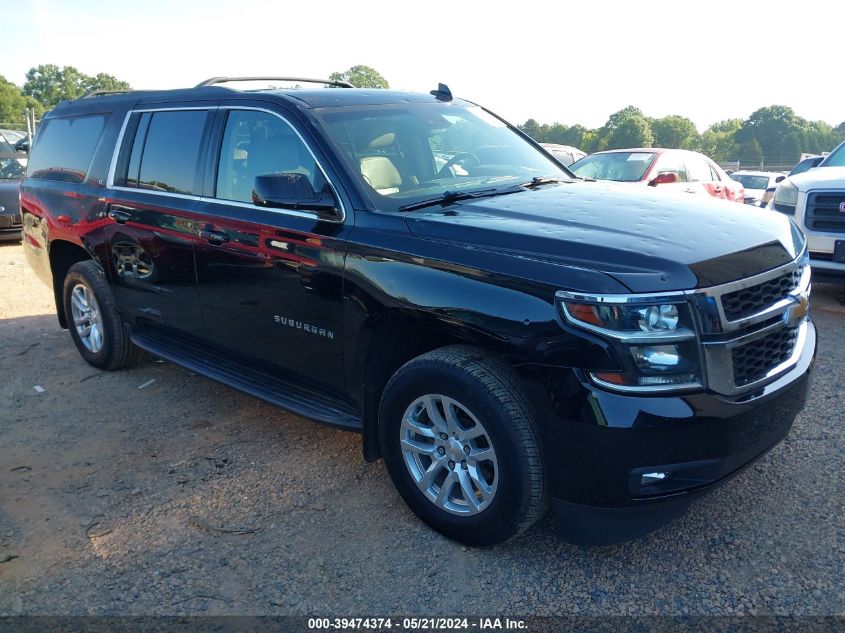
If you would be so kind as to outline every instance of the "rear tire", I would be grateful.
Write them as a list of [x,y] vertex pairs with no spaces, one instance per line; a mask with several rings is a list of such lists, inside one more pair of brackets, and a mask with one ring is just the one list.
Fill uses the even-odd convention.
[[71,336],[80,354],[90,365],[106,370],[114,370],[128,366],[137,361],[141,350],[131,342],[128,331],[122,320],[110,287],[101,268],[94,262],[89,260],[76,263],[70,267],[63,283],[63,300],[65,316]]
[[426,523],[449,538],[473,546],[489,546],[501,543],[525,531],[544,515],[548,505],[539,430],[533,407],[515,372],[509,365],[477,348],[459,345],[446,347],[421,355],[401,367],[387,384],[381,401],[379,421],[380,445],[388,471],[399,493],[411,509]]

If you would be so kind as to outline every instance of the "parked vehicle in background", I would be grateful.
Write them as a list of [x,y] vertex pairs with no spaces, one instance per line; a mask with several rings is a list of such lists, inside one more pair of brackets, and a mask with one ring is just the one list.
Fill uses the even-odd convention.
[[805,172],[818,166],[823,161],[825,157],[821,155],[806,158],[802,160],[790,171],[788,175],[791,176]]
[[571,146],[549,143],[540,143],[540,145],[548,151],[565,166],[568,166],[587,155],[586,153],[579,149]]
[[[382,458],[399,494],[421,519],[450,538],[473,545],[493,545],[523,532],[553,506],[564,537],[580,542],[612,542],[641,535],[685,511],[691,500],[727,480],[786,436],[806,397],[817,341],[809,311],[810,278],[803,236],[788,219],[759,209],[741,213],[702,196],[667,196],[651,189],[579,180],[506,121],[472,103],[454,98],[445,85],[428,95],[379,89],[237,90],[210,80],[193,89],[92,96],[60,104],[42,120],[21,192],[25,255],[38,276],[54,290],[58,319],[87,363],[108,371],[131,364],[141,349],[313,419],[360,433],[366,460]],[[312,450],[305,437],[297,450]]]
[[[821,155],[809,156],[801,159],[792,169],[788,174],[788,177],[806,172],[818,166],[828,154],[826,153]],[[771,208],[775,192],[777,188],[777,184],[771,185],[766,189],[760,202],[761,207]]]
[[0,129],[0,134],[10,145],[14,147],[16,143],[25,138],[26,138],[27,134],[26,132],[16,130]]
[[821,161],[817,168],[791,176],[779,184],[774,195],[772,206],[774,210],[792,216],[807,236],[810,258],[814,278],[835,281],[845,281],[845,141]]
[[686,150],[651,148],[636,148],[604,151],[589,155],[573,163],[569,169],[579,177],[655,186],[676,191],[697,194],[703,194],[740,203],[744,202],[744,189],[741,183],[734,181],[714,162],[702,154]]
[[786,178],[786,174],[782,172],[769,172],[761,171],[741,170],[729,175],[732,179],[742,184],[744,188],[744,203],[756,206],[766,206],[764,201],[767,191],[771,191],[772,195],[777,184]]
[[25,170],[12,147],[6,142],[4,138],[0,138],[0,241],[21,239],[21,220],[19,204],[19,193],[20,183],[25,174]]
[[21,156],[27,157],[29,154],[31,149],[30,140],[27,136],[15,142],[14,147],[15,151]]

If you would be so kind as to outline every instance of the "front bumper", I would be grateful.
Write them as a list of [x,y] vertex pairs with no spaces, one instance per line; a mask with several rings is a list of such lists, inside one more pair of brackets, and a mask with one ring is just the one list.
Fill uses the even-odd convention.
[[[645,534],[684,512],[692,499],[720,485],[784,439],[805,402],[817,345],[816,327],[809,323],[806,343],[793,368],[749,396],[724,397],[710,392],[666,397],[621,395],[599,389],[580,377],[576,388],[570,381],[543,380],[549,407],[543,414],[547,474],[553,498],[558,530],[563,539],[578,543],[613,543]],[[664,481],[642,486],[642,474],[657,472],[669,473]]]
[[828,253],[818,252],[810,252],[810,262],[813,273],[813,279],[817,281],[823,281],[832,280],[841,282],[845,277],[845,262],[834,262],[832,258],[832,250]]

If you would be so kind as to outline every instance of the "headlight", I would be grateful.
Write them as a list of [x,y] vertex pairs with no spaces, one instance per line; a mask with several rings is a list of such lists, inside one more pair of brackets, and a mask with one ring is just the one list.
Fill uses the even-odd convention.
[[686,297],[682,294],[670,296],[638,296],[618,295],[598,297],[560,291],[557,295],[564,318],[575,326],[598,334],[612,341],[622,363],[622,370],[613,372],[597,372],[590,374],[594,380],[604,385],[625,390],[647,390],[655,387],[678,388],[699,387],[701,374],[699,352],[691,309]]
[[790,209],[794,212],[798,199],[799,192],[798,187],[788,180],[784,180],[777,188],[774,195],[773,202],[776,209],[780,211],[787,211]]

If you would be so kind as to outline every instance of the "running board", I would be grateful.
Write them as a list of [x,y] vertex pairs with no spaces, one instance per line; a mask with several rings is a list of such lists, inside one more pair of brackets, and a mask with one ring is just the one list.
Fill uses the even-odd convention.
[[231,355],[207,348],[200,343],[156,329],[144,329],[132,333],[131,339],[137,346],[150,353],[172,363],[310,419],[349,430],[361,431],[363,426],[361,412],[350,404],[307,386],[280,377],[270,372],[258,369]]

